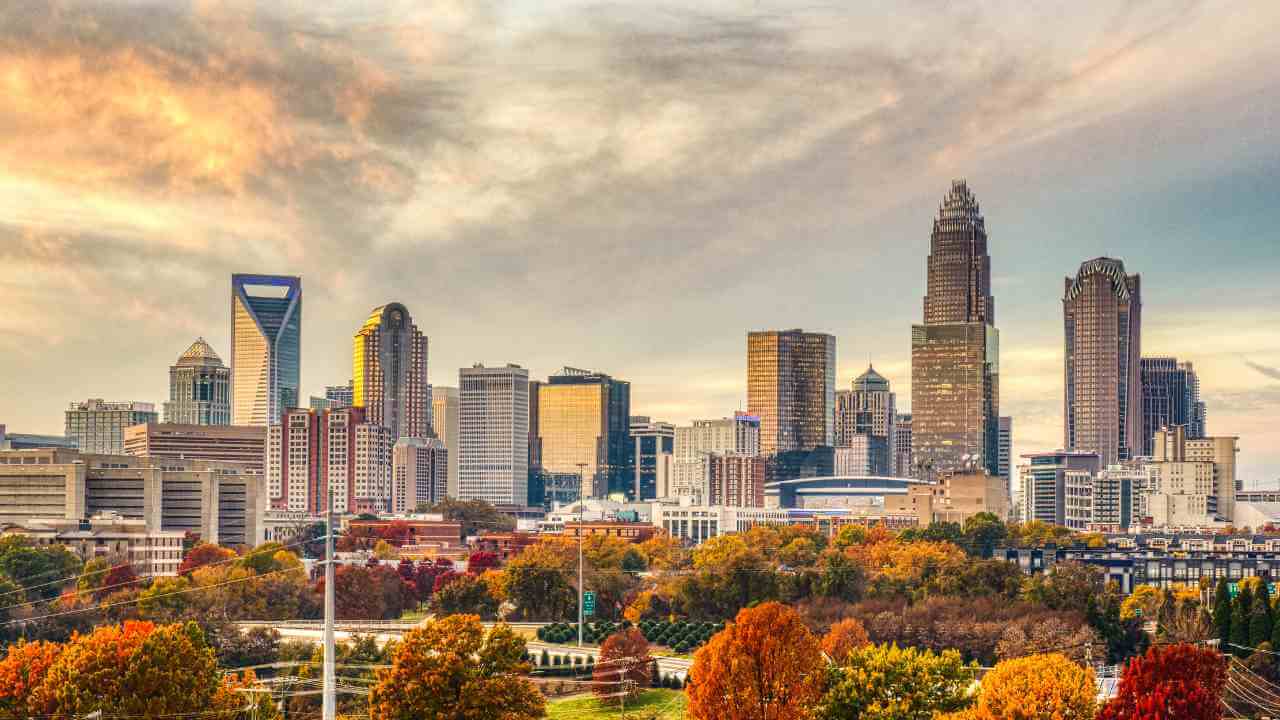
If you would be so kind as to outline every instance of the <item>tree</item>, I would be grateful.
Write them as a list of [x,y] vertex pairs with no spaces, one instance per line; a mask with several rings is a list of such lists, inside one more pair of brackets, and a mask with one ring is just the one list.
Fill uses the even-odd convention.
[[[402,615],[406,607],[414,601],[414,592],[392,568],[380,566],[372,567],[356,565],[340,565],[335,568],[335,607],[337,618],[347,620],[395,619]],[[317,594],[323,595],[323,578],[317,585]]]
[[1227,665],[1225,659],[1217,650],[1186,644],[1152,646],[1144,656],[1134,659],[1125,666],[1116,696],[1106,703],[1097,716],[1097,720],[1219,720],[1222,716],[1221,695],[1227,679]]
[[22,586],[0,572],[0,642],[9,639],[17,629],[14,625],[7,624],[11,618],[11,610],[15,607],[24,606],[25,600],[25,592]]
[[421,717],[439,720],[522,720],[543,717],[544,700],[535,687],[519,674],[527,671],[525,642],[504,624],[486,632],[476,616],[451,616],[432,620],[407,632],[397,649],[390,669],[379,670],[369,698],[370,720],[414,720]]
[[51,600],[58,597],[66,585],[71,583],[71,578],[81,572],[82,563],[79,557],[63,546],[35,547],[28,537],[14,535],[0,538],[0,573],[8,577],[23,587],[29,600]]
[[952,542],[920,540],[912,542],[902,542],[897,539],[859,545],[854,551],[855,558],[863,565],[869,576],[872,596],[885,597],[910,597],[921,592],[939,576],[958,573],[970,559]]
[[634,547],[644,556],[646,567],[651,570],[660,571],[667,571],[687,568],[691,559],[690,554],[683,546],[680,541],[664,531],[660,531]]
[[492,595],[484,581],[472,575],[464,574],[458,576],[434,594],[432,598],[432,610],[439,615],[454,615],[459,614],[478,615],[484,619],[493,619],[497,615],[498,602]]
[[760,545],[749,543],[743,534],[729,534],[712,538],[702,543],[693,553],[694,574],[683,577],[678,593],[680,603],[685,613],[696,618],[716,620],[732,615],[742,608],[778,597],[778,578]]
[[515,528],[516,524],[514,519],[498,511],[490,504],[482,500],[461,500],[447,498],[430,507],[428,512],[441,513],[446,521],[461,523],[461,533],[463,538],[483,532],[509,532]]
[[848,618],[834,624],[822,639],[820,646],[823,653],[834,662],[838,664],[843,662],[854,651],[871,643],[866,630],[859,620]]
[[1104,590],[1102,572],[1096,567],[1073,561],[1055,563],[1049,573],[1028,578],[1023,590],[1023,599],[1040,604],[1051,609],[1085,612],[1095,597]]
[[1002,661],[982,679],[977,704],[968,710],[945,716],[940,720],[1093,720],[1097,693],[1093,671],[1075,663],[1060,654],[1047,654]]
[[690,674],[688,690],[688,717],[692,720],[797,720],[807,717],[811,706],[821,697],[823,661],[816,640],[793,609],[775,602],[767,602],[756,607],[740,610],[733,622],[696,652]]
[[637,627],[631,627],[608,636],[601,647],[600,660],[594,666],[592,678],[595,683],[593,693],[610,704],[616,704],[619,699],[619,693],[626,693],[627,697],[634,697],[651,686],[653,678],[653,660],[649,654],[649,645],[642,632]]
[[854,561],[847,553],[830,547],[820,555],[817,564],[818,575],[813,585],[813,593],[820,597],[828,597],[850,602],[855,602],[863,597],[866,585],[866,573],[862,565]]
[[186,553],[178,570],[178,575],[186,575],[201,567],[212,564],[225,563],[236,557],[234,550],[210,543],[199,543]]
[[1217,636],[1224,643],[1229,641],[1231,637],[1231,628],[1232,606],[1228,583],[1225,578],[1221,578],[1218,582],[1215,594],[1215,601],[1213,613],[1213,619],[1217,632]]
[[487,570],[497,568],[499,564],[499,559],[496,553],[487,551],[478,551],[472,553],[467,559],[467,572],[474,575],[479,575]]
[[1255,648],[1264,643],[1269,643],[1272,633],[1269,595],[1264,584],[1261,589],[1254,597],[1249,618],[1249,646]]
[[998,656],[1004,660],[1061,650],[1074,662],[1084,663],[1092,660],[1094,651],[1100,653],[1102,649],[1100,640],[1094,631],[1086,624],[1069,624],[1059,617],[1049,617],[1043,621],[1027,626],[1011,626],[1005,630],[997,647]]
[[397,549],[385,539],[379,539],[375,544],[373,548],[373,556],[379,560],[396,560],[400,557]]
[[242,632],[234,624],[220,628],[216,636],[215,650],[219,665],[225,668],[237,668],[269,664],[276,661],[279,655],[280,633],[272,627],[256,626]]
[[984,558],[989,558],[993,557],[995,547],[1005,540],[1009,536],[1008,526],[994,514],[989,512],[980,512],[964,520],[963,529],[962,547],[973,556]]
[[94,597],[99,600],[122,588],[131,587],[137,584],[139,579],[137,574],[132,565],[128,563],[115,564],[104,576],[102,584],[98,590],[94,592]]
[[0,719],[15,720],[39,714],[41,710],[33,701],[33,693],[42,683],[50,668],[62,653],[62,644],[42,641],[30,642],[21,639],[17,644],[9,646],[6,656],[0,663]]
[[914,648],[900,648],[895,645],[868,646],[850,653],[842,665],[831,670],[827,690],[814,714],[818,720],[841,720],[845,718],[858,718],[862,720],[931,720],[938,713],[963,709],[970,701],[966,691],[973,679],[976,665],[965,666],[958,651],[948,650],[940,654]]
[[1146,621],[1155,620],[1164,603],[1164,599],[1160,589],[1152,585],[1138,585],[1128,597],[1121,604],[1121,618],[1126,620],[1136,618]]
[[1250,614],[1252,607],[1252,595],[1247,584],[1238,583],[1238,592],[1232,603],[1231,628],[1231,636],[1230,641],[1233,646],[1230,651],[1242,657],[1247,655],[1250,639]]

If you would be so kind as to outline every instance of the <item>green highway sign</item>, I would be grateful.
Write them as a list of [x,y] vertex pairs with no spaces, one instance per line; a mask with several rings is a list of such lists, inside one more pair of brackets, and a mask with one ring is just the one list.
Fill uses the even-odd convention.
[[584,615],[594,615],[596,600],[596,594],[592,591],[587,591],[583,593],[583,611]]

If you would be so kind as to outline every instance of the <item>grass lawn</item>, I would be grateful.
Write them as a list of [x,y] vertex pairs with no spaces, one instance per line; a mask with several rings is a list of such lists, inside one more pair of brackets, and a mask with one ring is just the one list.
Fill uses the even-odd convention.
[[686,699],[684,691],[665,689],[651,689],[642,693],[634,703],[628,702],[624,716],[617,707],[601,706],[592,696],[576,696],[571,698],[551,701],[547,705],[547,720],[584,720],[600,718],[647,720],[683,720],[685,715]]

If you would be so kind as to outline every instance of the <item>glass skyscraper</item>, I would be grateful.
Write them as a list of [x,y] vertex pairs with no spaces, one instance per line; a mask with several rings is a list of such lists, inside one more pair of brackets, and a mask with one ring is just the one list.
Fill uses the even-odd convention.
[[1157,431],[1165,427],[1185,426],[1186,437],[1193,439],[1203,438],[1206,434],[1206,419],[1205,404],[1200,399],[1199,378],[1190,362],[1178,362],[1174,357],[1143,357],[1140,362],[1141,368],[1143,419],[1142,456],[1151,457],[1154,451],[1154,436]]
[[234,425],[267,425],[279,423],[283,412],[299,404],[302,295],[301,278],[293,276],[234,274],[232,278],[231,314],[232,322],[231,332],[232,416]]
[[583,478],[582,490],[585,497],[603,498],[612,493],[624,493],[633,486],[631,470],[633,448],[630,436],[630,384],[603,373],[566,367],[537,386],[537,446],[543,471],[556,474],[581,473]]
[[834,440],[835,371],[836,341],[832,335],[794,329],[781,331],[754,331],[748,333],[747,351],[747,393],[748,413],[760,417],[760,452],[765,455],[833,446]]

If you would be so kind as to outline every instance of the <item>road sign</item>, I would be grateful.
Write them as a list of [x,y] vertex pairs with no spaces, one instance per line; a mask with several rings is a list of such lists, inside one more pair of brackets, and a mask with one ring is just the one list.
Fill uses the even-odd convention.
[[592,591],[587,591],[583,593],[583,611],[585,615],[594,615],[596,600],[596,594]]

